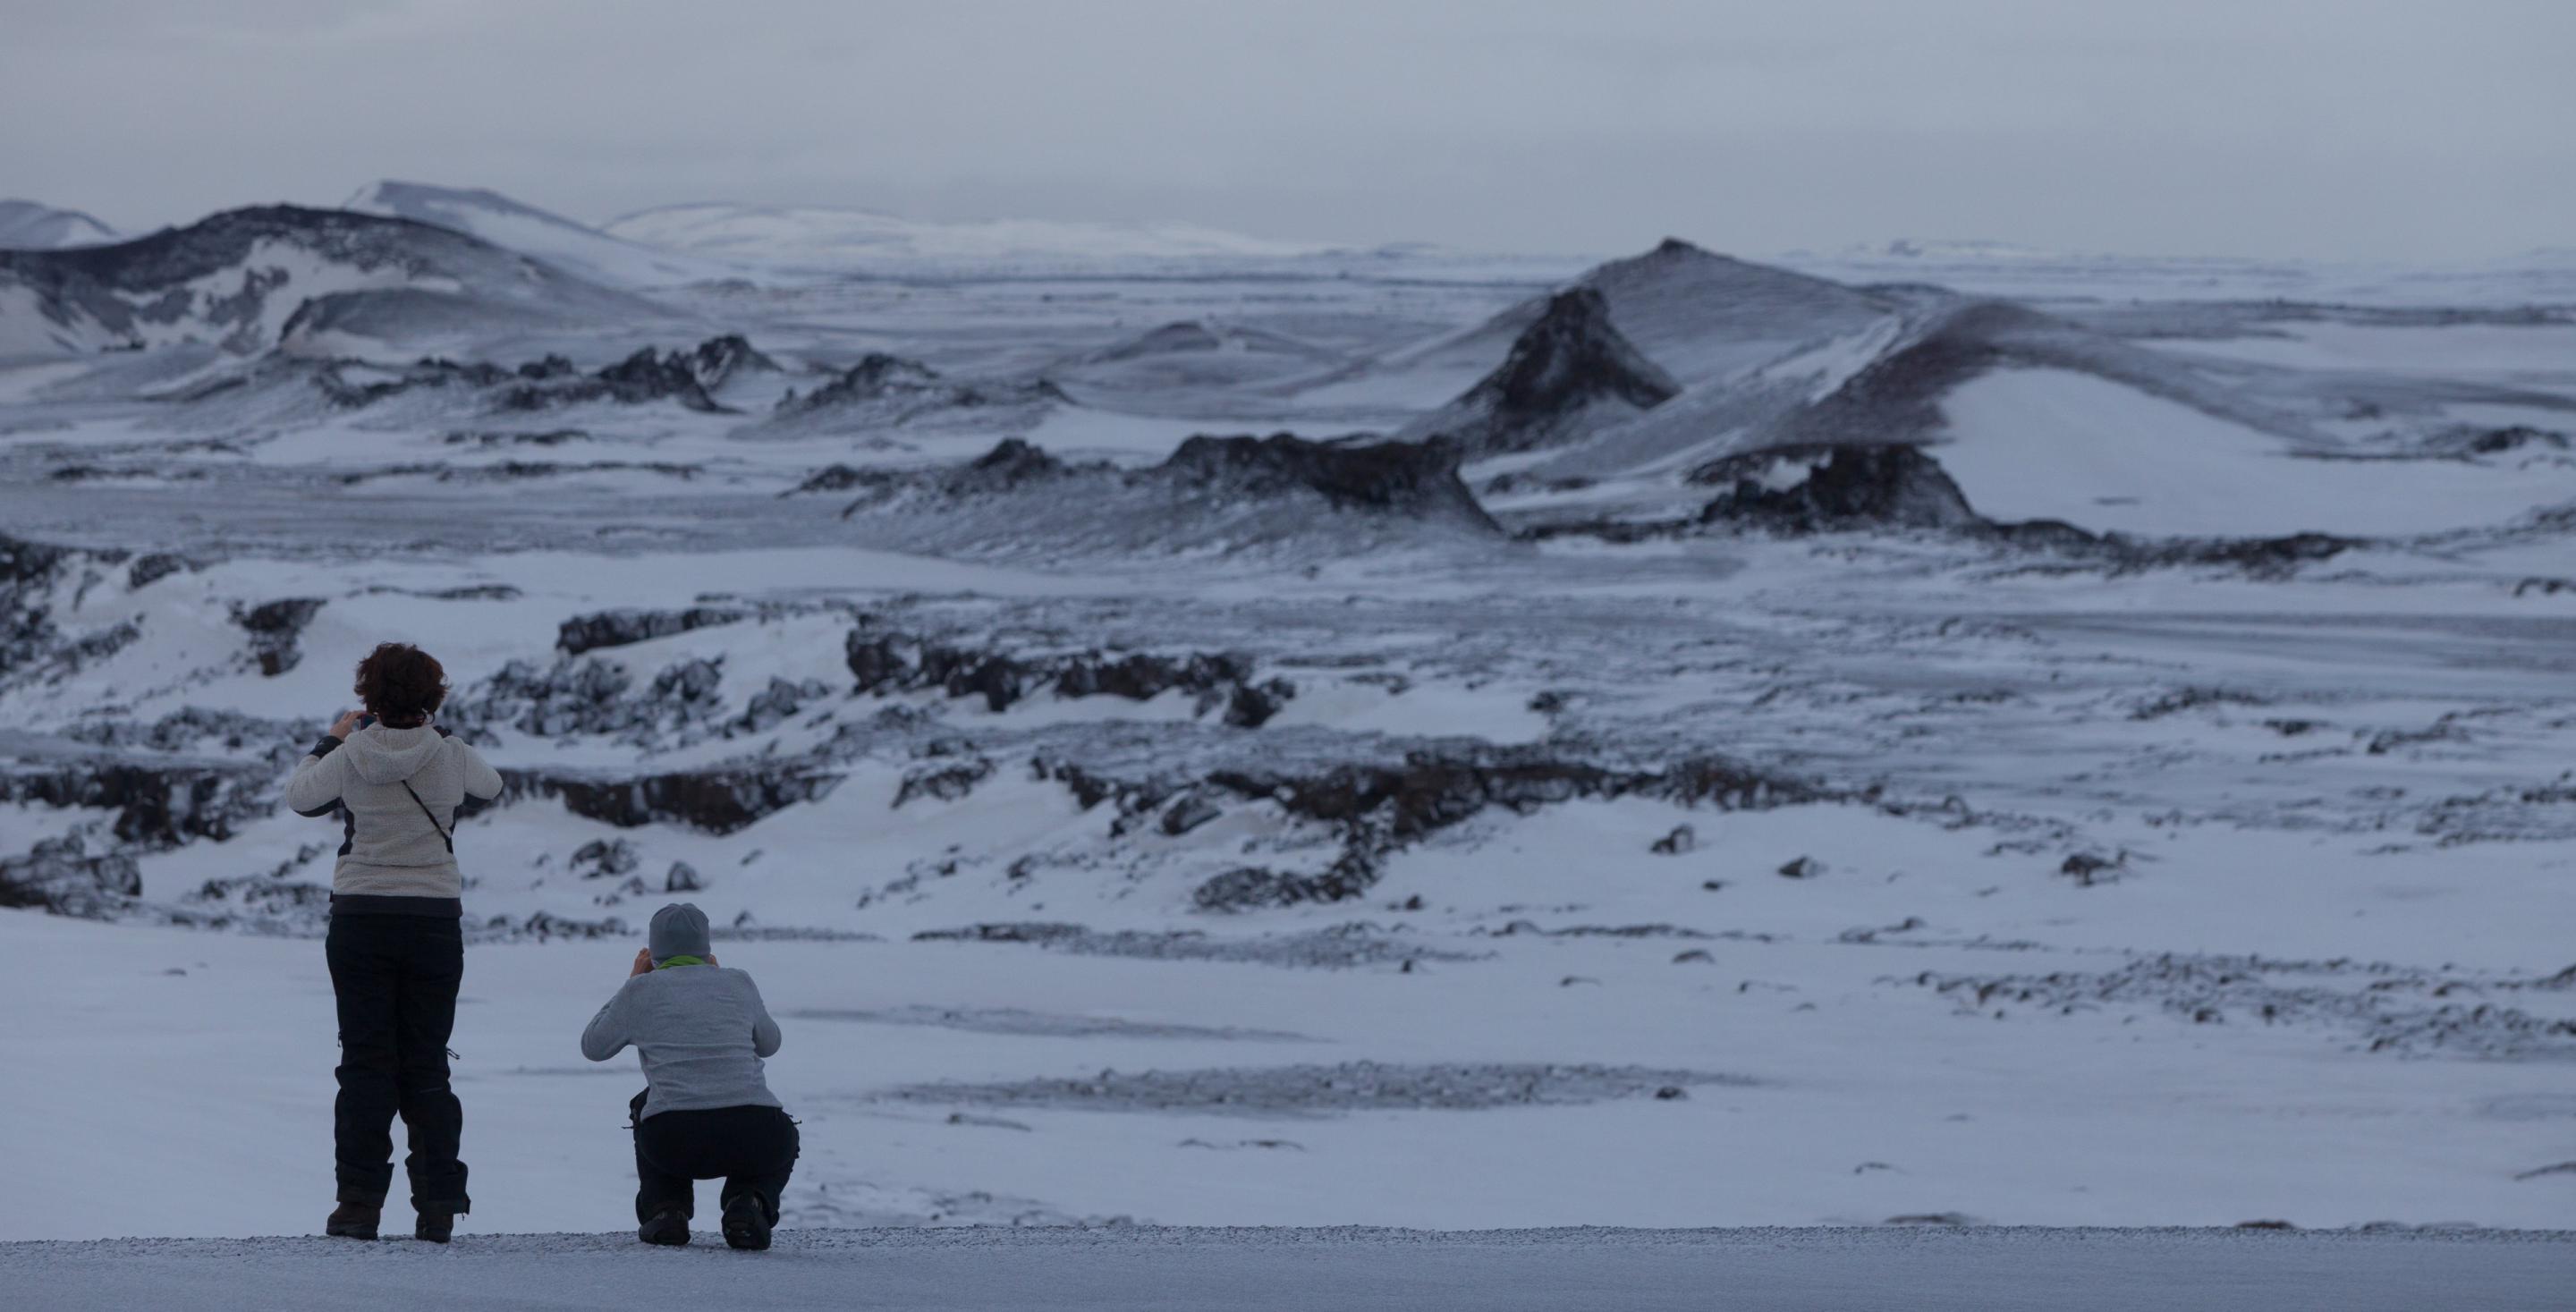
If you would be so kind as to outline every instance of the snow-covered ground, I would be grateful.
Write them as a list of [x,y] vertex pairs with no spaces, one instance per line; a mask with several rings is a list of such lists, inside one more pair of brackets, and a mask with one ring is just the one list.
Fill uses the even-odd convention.
[[[787,1026],[772,1080],[806,1122],[791,1227],[1034,1222],[1438,1227],[1999,1224],[2565,1227],[2576,1222],[2576,975],[2564,930],[2576,920],[2576,391],[2563,304],[2316,307],[2105,288],[2040,310],[1924,290],[1842,287],[1672,244],[1587,274],[1586,338],[1537,340],[1559,271],[1225,248],[1189,268],[1109,242],[1085,270],[921,266],[659,286],[643,318],[484,319],[483,269],[571,276],[444,235],[370,225],[370,242],[436,241],[458,304],[338,281],[334,325],[281,352],[310,212],[275,211],[243,268],[191,274],[171,307],[257,280],[265,302],[153,321],[150,349],[71,356],[1,287],[0,482],[0,898],[0,953],[31,986],[7,1017],[0,1239],[305,1233],[329,1204],[330,1001],[317,940],[336,829],[276,809],[275,786],[377,640],[428,645],[457,688],[444,716],[508,773],[508,798],[459,825],[473,943],[456,1039],[479,1234],[615,1230],[626,1211],[628,1064],[583,1064],[573,1043],[662,901],[698,901]],[[628,245],[489,194],[416,189],[375,199],[440,204],[613,264]],[[1451,423],[1570,442],[1455,469],[1439,447],[1327,440]],[[1644,359],[1684,391],[1599,413],[1582,361]],[[847,231],[799,214],[763,240]]]
[[27,1303],[67,1312],[182,1305],[214,1312],[314,1312],[373,1302],[477,1312],[534,1307],[606,1311],[669,1303],[754,1310],[891,1306],[922,1309],[1244,1308],[1263,1312],[1619,1309],[2084,1308],[2111,1311],[2184,1307],[2214,1312],[2409,1312],[2438,1307],[2524,1312],[2561,1308],[2576,1267],[2576,1245],[2561,1235],[2337,1235],[2187,1231],[1873,1229],[1644,1232],[1609,1229],[1434,1233],[1345,1228],[1328,1230],[972,1230],[785,1233],[769,1254],[640,1249],[622,1236],[524,1235],[461,1238],[452,1248],[297,1239],[0,1244],[0,1278]]

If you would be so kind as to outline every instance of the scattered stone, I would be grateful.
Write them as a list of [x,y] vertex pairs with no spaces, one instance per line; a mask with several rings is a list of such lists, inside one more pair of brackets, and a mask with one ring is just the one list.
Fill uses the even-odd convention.
[[955,801],[965,798],[978,785],[993,774],[995,766],[991,760],[977,756],[969,759],[918,769],[908,773],[900,785],[892,804],[896,810],[918,797],[927,797],[943,801]]
[[2107,858],[2094,853],[2080,853],[2069,855],[2061,864],[2058,873],[2074,880],[2078,887],[2089,887],[2099,884],[2118,882],[2127,869],[2128,852],[2123,850],[2115,857]]
[[1807,856],[1801,855],[1779,867],[1777,873],[1783,877],[1795,879],[1807,879],[1822,875],[1824,868],[1822,864]]
[[964,1112],[953,1112],[946,1119],[946,1124],[957,1126],[970,1126],[1007,1129],[1022,1132],[1031,1132],[1031,1126],[1004,1118],[972,1115]]
[[1714,956],[1705,949],[1691,949],[1678,954],[1673,959],[1673,964],[1699,963],[1714,964]]
[[704,886],[697,871],[688,863],[675,861],[667,872],[663,891],[667,894],[689,893],[702,891]]
[[1689,853],[1696,848],[1696,834],[1693,826],[1685,824],[1676,827],[1666,835],[1650,844],[1650,852],[1660,855],[1677,855]]
[[1925,971],[1904,980],[1954,998],[1973,1013],[1999,1015],[2010,1004],[2062,1014],[2106,1006],[2152,1006],[2195,1024],[2224,1024],[2232,1016],[2265,1024],[2325,1024],[2357,1031],[2363,1050],[2404,1055],[2439,1053],[2479,1059],[2576,1059],[2576,1020],[2544,1016],[2488,1000],[2452,1001],[2458,992],[2479,999],[2517,990],[2563,988],[2545,977],[2504,974],[2466,980],[2443,973],[2379,963],[2274,960],[2254,957],[2165,954],[2136,958],[2117,969],[2097,973],[2062,971],[2042,975],[1956,976]]
[[1189,796],[1174,804],[1163,816],[1161,828],[1165,834],[1177,837],[1188,833],[1216,819],[1223,814],[1221,809],[1203,797]]
[[2280,1219],[2258,1219],[2236,1222],[2234,1227],[2240,1229],[2259,1230],[2292,1231],[2301,1228],[2291,1222]]
[[1837,942],[1853,944],[1867,944],[1876,942],[1879,935],[1910,932],[1925,927],[1925,922],[1918,917],[1909,916],[1899,923],[1894,925],[1872,928],[1863,927],[1846,930],[1837,936]]
[[623,838],[610,839],[594,839],[576,850],[569,863],[569,869],[581,878],[589,879],[624,876],[635,872],[640,864],[640,854],[634,844]]
[[1960,1212],[1941,1212],[1899,1215],[1888,1218],[1884,1224],[1957,1227],[1967,1227],[1981,1225],[1981,1221]]
[[177,554],[155,552],[136,557],[128,571],[128,586],[130,590],[138,590],[158,580],[187,568],[187,562]]
[[2517,1173],[2513,1178],[2518,1181],[2535,1179],[2552,1175],[2576,1175],[2576,1161],[2567,1161]]

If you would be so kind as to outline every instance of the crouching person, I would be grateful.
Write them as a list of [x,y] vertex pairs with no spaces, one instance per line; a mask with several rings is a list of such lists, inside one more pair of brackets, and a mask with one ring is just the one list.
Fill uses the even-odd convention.
[[733,1249],[767,1249],[799,1146],[797,1128],[765,1083],[762,1059],[777,1053],[782,1036],[748,973],[720,967],[710,950],[707,916],[691,903],[664,906],[651,920],[648,947],[637,954],[628,981],[591,1021],[582,1038],[583,1053],[593,1061],[606,1061],[631,1044],[637,1049],[648,1086],[631,1104],[639,1188],[635,1204],[643,1243],[684,1246],[694,1212],[694,1180],[721,1178],[721,1231]]

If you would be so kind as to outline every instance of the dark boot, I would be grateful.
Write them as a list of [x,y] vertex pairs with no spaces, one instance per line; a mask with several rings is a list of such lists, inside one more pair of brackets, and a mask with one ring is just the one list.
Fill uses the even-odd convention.
[[377,1239],[381,1218],[381,1206],[342,1201],[326,1220],[326,1235],[371,1240]]
[[770,1248],[772,1228],[762,1201],[757,1194],[745,1193],[737,1196],[725,1205],[722,1218],[722,1231],[729,1246],[738,1250],[760,1251]]
[[639,1238],[643,1243],[668,1246],[685,1246],[689,1241],[688,1221],[684,1213],[677,1208],[666,1208],[657,1212],[639,1228]]
[[452,1237],[455,1213],[445,1208],[432,1206],[419,1208],[416,1215],[415,1236],[417,1240],[441,1244],[448,1244]]

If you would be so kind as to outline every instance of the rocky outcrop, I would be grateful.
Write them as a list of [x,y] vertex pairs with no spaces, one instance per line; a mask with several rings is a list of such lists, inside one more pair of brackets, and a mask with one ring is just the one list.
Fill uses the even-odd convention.
[[791,681],[773,676],[765,688],[750,698],[743,713],[730,722],[730,727],[745,733],[765,732],[786,722],[808,706],[829,697],[834,690],[822,680]]
[[777,404],[781,415],[812,414],[856,407],[885,412],[896,422],[933,410],[969,409],[1062,402],[1070,399],[1052,383],[1041,379],[960,381],[948,379],[921,362],[881,353],[871,353],[826,383],[801,396],[791,393]]
[[1332,508],[1458,519],[1499,531],[1457,475],[1460,451],[1444,442],[1317,442],[1282,433],[1265,438],[1196,436],[1185,441],[1165,462],[1138,476],[1174,485],[1242,497],[1265,497],[1300,491],[1317,494]]
[[522,381],[501,394],[496,404],[503,410],[537,410],[578,403],[601,401],[633,405],[669,399],[689,409],[711,413],[733,413],[715,399],[714,393],[739,372],[756,369],[776,372],[778,366],[738,334],[704,340],[691,350],[656,353],[651,347],[641,348],[623,360],[591,374],[565,379],[559,371],[535,375],[536,381]]
[[1660,404],[1678,394],[1681,386],[1640,352],[1612,325],[1608,304],[1600,291],[1578,286],[1551,297],[1543,313],[1522,332],[1501,365],[1445,408],[1408,427],[1407,434],[1444,436],[1471,456],[1507,453],[1562,443]]
[[720,662],[690,659],[667,666],[640,688],[626,666],[593,656],[544,667],[522,660],[510,662],[488,680],[451,701],[444,714],[448,722],[465,732],[502,725],[536,737],[602,735],[641,746],[693,728],[714,731],[722,673]]
[[115,811],[109,830],[118,841],[152,850],[168,849],[196,839],[229,840],[243,824],[271,813],[273,775],[267,765],[201,761],[156,761],[86,755],[68,760],[0,762],[0,802]]
[[[1972,510],[1962,492],[1933,457],[1912,446],[1846,446],[1775,450],[1720,460],[1691,471],[1691,482],[1731,485],[1731,491],[1703,508],[1702,523],[1732,522],[1756,525],[1786,532],[1816,532],[1878,527],[1951,530],[1981,527],[1985,521]],[[1805,477],[1784,489],[1763,482],[1763,473],[1799,463],[1809,463]]]
[[1399,764],[1348,764],[1309,774],[1286,770],[1229,768],[1209,774],[1207,784],[1251,800],[1268,800],[1293,815],[1334,825],[1344,833],[1344,852],[1322,870],[1285,872],[1261,867],[1240,867],[1211,878],[1193,892],[1194,904],[1203,911],[1225,911],[1343,900],[1361,895],[1377,881],[1387,854],[1495,806],[1523,813],[1580,798],[1644,795],[1689,806],[1754,809],[1831,799],[1838,796],[1808,781],[1771,775],[1723,757],[1692,758],[1658,770],[1609,765],[1557,754],[1547,747],[1497,747],[1482,743],[1410,751]]
[[141,894],[140,870],[133,856],[118,852],[91,853],[83,836],[77,833],[63,837],[38,841],[27,854],[0,860],[0,907],[35,908],[62,915],[104,919],[117,907]]
[[504,769],[504,802],[540,797],[559,800],[571,813],[626,829],[660,822],[716,835],[733,833],[792,804],[821,800],[839,783],[843,775],[807,761],[732,762],[705,768],[641,774],[598,774],[568,770]]
[[301,661],[300,634],[327,601],[321,598],[289,598],[270,601],[247,609],[235,608],[234,622],[249,633],[251,655],[264,677],[274,677],[294,669]]
[[737,622],[747,617],[747,612],[736,608],[703,606],[674,610],[619,609],[578,616],[560,623],[556,648],[566,656],[577,656],[592,650],[622,646],[699,629]]
[[999,712],[1042,691],[1067,699],[1107,694],[1142,702],[1176,689],[1194,698],[1200,716],[1223,707],[1225,723],[1243,728],[1258,728],[1295,696],[1294,683],[1278,678],[1255,682],[1252,658],[1238,653],[1186,653],[1174,655],[1134,652],[1112,655],[1096,650],[1055,654],[1026,654],[866,626],[846,635],[845,659],[861,694],[936,689],[953,698],[982,697],[988,710]]
[[[514,366],[425,356],[387,378],[382,366],[346,359],[294,366],[308,369],[313,386],[337,407],[359,410],[403,394],[426,389],[459,389],[491,393],[491,408],[503,412],[533,412],[592,401],[632,405],[668,400],[705,413],[733,413],[713,395],[727,382],[748,371],[777,371],[778,365],[738,334],[706,339],[690,349],[658,352],[648,346],[596,372],[585,373],[566,357],[552,354]],[[484,434],[484,445],[501,435]]]
[[1020,439],[1005,440],[974,461],[938,469],[828,469],[807,480],[804,489],[857,491],[841,515],[889,546],[932,555],[954,550],[986,556],[1041,551],[1060,562],[1070,554],[1130,555],[1168,551],[1351,553],[1502,536],[1458,476],[1459,451],[1447,442],[1314,441],[1283,433],[1267,437],[1199,435],[1186,440],[1164,462],[1144,469],[1122,469],[1103,462],[1071,465]]

